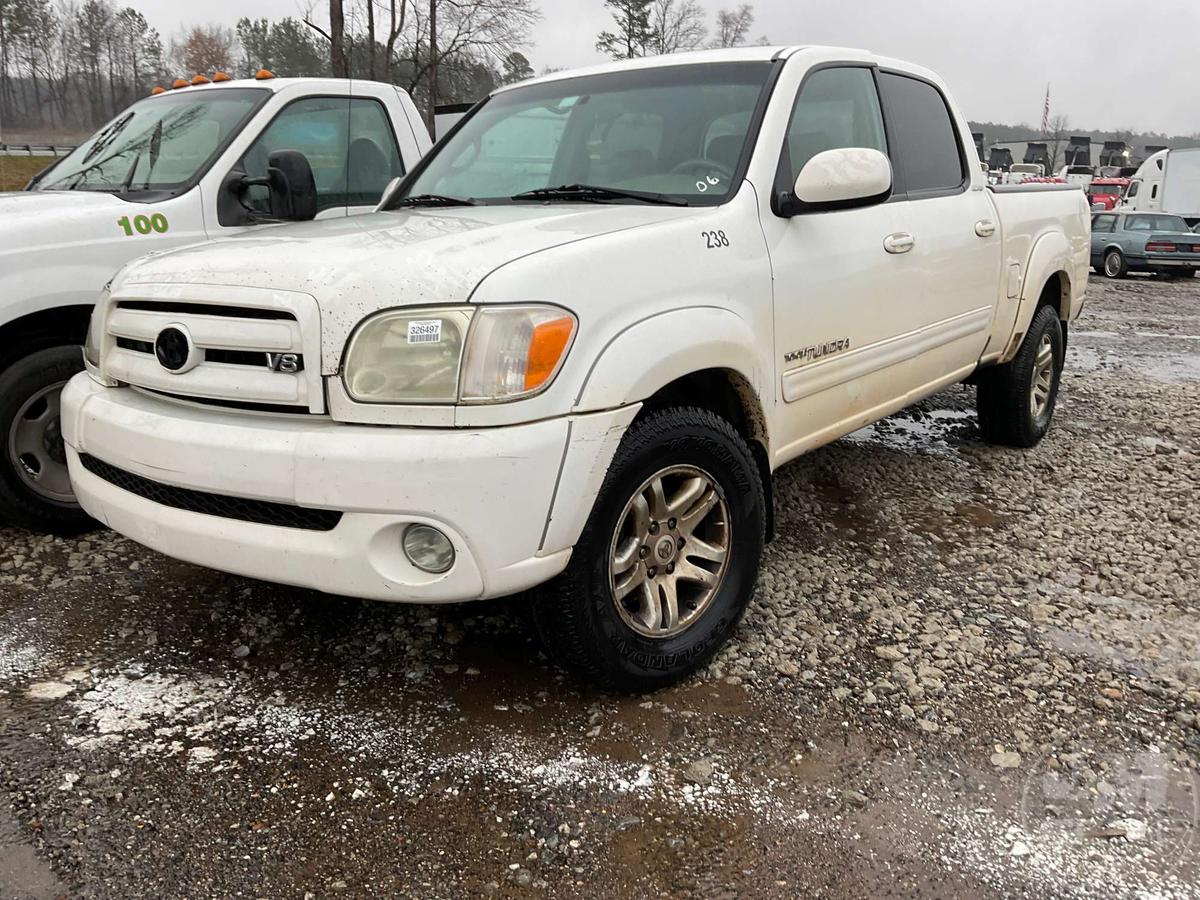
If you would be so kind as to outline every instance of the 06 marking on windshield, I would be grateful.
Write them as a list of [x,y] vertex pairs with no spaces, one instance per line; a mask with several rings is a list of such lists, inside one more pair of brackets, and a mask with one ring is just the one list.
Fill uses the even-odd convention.
[[142,215],[135,216],[132,220],[127,216],[120,218],[117,223],[127,237],[138,235],[148,235],[152,233],[165,234],[169,229],[169,222],[162,213],[157,213],[150,216]]
[[726,234],[722,229],[715,231],[706,231],[702,232],[702,237],[706,240],[706,249],[720,249],[730,247],[730,242]]

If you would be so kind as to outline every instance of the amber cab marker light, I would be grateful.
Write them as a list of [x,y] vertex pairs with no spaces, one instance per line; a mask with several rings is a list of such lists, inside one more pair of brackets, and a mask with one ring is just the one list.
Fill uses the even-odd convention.
[[265,68],[258,71],[254,77],[258,80],[267,80],[275,78],[275,74]]
[[200,85],[207,84],[211,83],[209,78],[208,78],[202,74],[196,74],[191,80],[191,85]]
[[230,75],[221,71],[216,71],[212,79],[212,82],[217,83],[231,81],[232,79]]
[[186,87],[190,86],[190,82],[184,79],[180,78],[174,81],[172,87],[175,89],[187,88]]
[[155,86],[151,92],[151,96],[160,95],[158,94],[166,93],[166,89],[161,86]]
[[554,373],[571,337],[574,327],[574,321],[569,315],[538,324],[534,329],[527,356],[527,363],[524,386],[526,391],[534,390],[544,384]]

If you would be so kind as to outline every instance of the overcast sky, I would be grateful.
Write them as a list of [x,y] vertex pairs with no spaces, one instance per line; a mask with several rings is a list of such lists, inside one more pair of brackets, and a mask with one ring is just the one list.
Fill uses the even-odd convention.
[[[774,44],[831,44],[865,48],[925,65],[943,74],[970,119],[1039,125],[1047,83],[1051,84],[1052,114],[1066,114],[1075,129],[1163,131],[1173,134],[1200,133],[1200,3],[1195,0],[1157,0],[1152,18],[1136,13],[1146,5],[1120,0],[1005,0],[1001,3],[945,0],[756,0],[752,41],[764,35]],[[527,52],[535,69],[572,67],[598,61],[594,36],[612,21],[601,0],[539,0],[543,16]],[[167,38],[184,24],[205,21],[231,23],[242,15],[278,17],[302,14],[307,0],[208,0],[201,4],[185,4],[175,0],[126,0],[144,12]],[[735,6],[735,0],[701,0],[714,17],[718,8]]]

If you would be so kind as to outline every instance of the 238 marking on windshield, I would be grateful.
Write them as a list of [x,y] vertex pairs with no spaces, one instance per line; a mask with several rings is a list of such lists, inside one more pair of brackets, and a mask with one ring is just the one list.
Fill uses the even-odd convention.
[[169,229],[168,219],[161,213],[156,213],[151,216],[137,215],[132,220],[127,216],[118,219],[117,224],[123,231],[126,237],[131,237],[135,235],[148,235],[152,233],[165,234]]

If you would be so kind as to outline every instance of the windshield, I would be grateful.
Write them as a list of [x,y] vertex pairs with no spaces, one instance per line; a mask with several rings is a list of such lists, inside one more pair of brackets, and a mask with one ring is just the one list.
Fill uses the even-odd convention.
[[226,88],[162,95],[144,100],[126,110],[58,164],[37,190],[146,191],[170,191],[187,185],[205,168],[250,113],[270,92],[254,88]]
[[1160,232],[1170,232],[1187,233],[1189,229],[1185,221],[1179,217],[1164,215],[1135,215],[1128,218],[1126,225],[1126,230],[1133,231]]
[[[504,202],[524,192],[570,185],[665,196],[692,205],[721,203],[733,190],[735,173],[744,150],[755,111],[771,71],[771,63],[757,62],[659,67],[564,79],[501,92],[488,100],[426,161],[400,198],[436,195],[486,202]],[[603,197],[592,195],[606,202],[640,202],[636,196]],[[564,194],[559,199],[578,199],[578,195]]]

